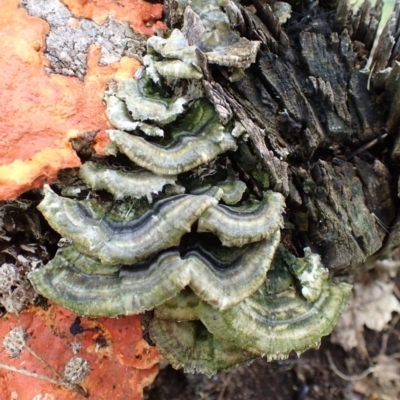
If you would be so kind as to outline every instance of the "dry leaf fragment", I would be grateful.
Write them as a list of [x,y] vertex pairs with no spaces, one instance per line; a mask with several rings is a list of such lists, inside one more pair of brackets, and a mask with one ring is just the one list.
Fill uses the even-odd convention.
[[387,282],[377,279],[372,279],[365,283],[356,283],[354,286],[353,296],[349,306],[344,312],[335,329],[332,335],[332,341],[341,345],[347,352],[353,348],[358,347],[361,353],[365,355],[366,351],[363,336],[364,325],[373,330],[380,332],[385,328],[392,318],[392,313],[396,312],[400,313],[400,303],[393,293],[394,286],[394,282]]

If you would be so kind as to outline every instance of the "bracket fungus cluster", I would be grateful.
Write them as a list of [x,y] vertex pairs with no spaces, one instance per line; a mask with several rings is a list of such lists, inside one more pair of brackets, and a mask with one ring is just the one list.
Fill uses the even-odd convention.
[[[305,258],[297,258],[286,251],[279,241],[283,224],[284,196],[263,185],[261,196],[253,195],[251,189],[236,173],[230,161],[246,143],[246,138],[237,135],[239,121],[223,120],[200,85],[204,75],[204,62],[229,67],[232,74],[254,62],[259,43],[248,41],[232,30],[226,11],[234,6],[233,2],[216,0],[207,2],[181,0],[179,4],[185,19],[182,31],[174,30],[168,38],[155,37],[148,39],[148,55],[144,58],[145,65],[134,79],[122,81],[115,96],[108,98],[107,116],[116,129],[107,131],[111,142],[102,161],[88,162],[82,166],[79,176],[90,189],[85,200],[61,197],[47,187],[39,209],[53,228],[70,241],[68,246],[60,249],[54,259],[44,267],[30,274],[30,279],[38,292],[80,315],[113,317],[155,310],[149,329],[151,337],[167,360],[175,367],[210,374],[220,369],[230,368],[260,356],[272,359],[286,358],[293,349],[298,353],[318,345],[321,337],[330,333],[349,297],[350,285],[331,283],[319,256],[305,248]],[[190,28],[190,21],[196,21],[194,30]]]

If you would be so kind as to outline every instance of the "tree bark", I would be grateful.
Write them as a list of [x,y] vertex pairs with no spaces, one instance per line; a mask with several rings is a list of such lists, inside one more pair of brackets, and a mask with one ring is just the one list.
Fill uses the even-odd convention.
[[[231,83],[223,69],[211,70],[206,84],[208,95],[224,118],[236,115],[247,130],[250,139],[249,147],[232,156],[233,162],[240,171],[246,171],[243,153],[249,152],[258,155],[267,174],[273,189],[287,195],[284,242],[294,253],[301,254],[303,248],[308,246],[321,255],[325,265],[335,272],[351,273],[370,256],[396,248],[398,234],[397,167],[400,151],[398,132],[400,120],[400,84],[398,78],[400,71],[398,62],[400,46],[398,38],[400,3],[396,3],[396,8],[383,33],[373,57],[370,71],[366,70],[382,11],[382,0],[373,7],[366,0],[356,13],[350,12],[347,1],[320,2],[316,1],[292,2],[292,15],[286,24],[280,25],[272,10],[276,2],[272,0],[251,0],[238,3],[237,29],[249,39],[263,41],[257,62],[245,71],[243,78]],[[179,16],[174,15],[174,0],[168,0],[166,5],[172,23],[179,24]],[[388,229],[392,225],[390,236]]]

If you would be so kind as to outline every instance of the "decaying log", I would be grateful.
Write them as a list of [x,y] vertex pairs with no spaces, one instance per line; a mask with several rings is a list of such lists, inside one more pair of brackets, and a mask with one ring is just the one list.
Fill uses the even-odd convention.
[[[306,247],[319,256],[332,275],[346,275],[347,282],[364,261],[386,256],[400,245],[399,179],[400,141],[400,0],[382,33],[375,51],[371,56],[382,11],[382,0],[374,6],[366,0],[357,12],[350,10],[349,0],[287,0],[293,9],[287,22],[280,21],[274,12],[277,0],[223,0],[224,7],[232,25],[247,39],[262,42],[255,63],[245,70],[208,64],[203,52],[197,54],[204,79],[201,84],[219,116],[214,114],[216,122],[236,129],[235,120],[244,127],[246,140],[238,140],[238,150],[222,154],[218,162],[239,177],[248,192],[260,200],[266,190],[280,192],[273,195],[282,198],[275,227],[279,229],[284,195],[286,204],[280,241],[292,255],[302,258]],[[46,50],[49,61],[48,73],[60,73],[84,79],[86,72],[86,55],[88,46],[96,41],[102,45],[101,63],[111,63],[126,55],[141,59],[146,51],[146,40],[132,31],[128,25],[109,19],[103,26],[82,18],[79,28],[66,27],[66,22],[72,15],[60,0],[22,0],[21,5],[31,14],[46,19],[50,25]],[[13,202],[0,204],[0,265],[11,257],[35,265],[53,258],[59,237],[46,223],[36,206],[42,199],[41,191],[34,191]],[[190,271],[202,268],[205,278],[192,290],[203,295],[203,302],[217,303],[221,296],[204,295],[204,280],[210,286],[209,276],[204,271],[215,270],[201,258],[202,252],[194,248],[192,256],[196,261],[193,268],[186,267],[187,283],[177,276],[176,293],[193,280]],[[96,131],[88,132],[70,142],[83,161],[102,158],[94,154],[92,146]],[[75,182],[81,183],[76,170],[61,173],[55,185],[63,195],[73,194]],[[182,28],[182,18],[173,0],[165,0],[165,13],[169,26]],[[101,192],[108,212],[118,205],[119,198]],[[140,312],[153,308],[156,302],[143,307],[141,299],[137,308],[128,312]],[[123,314],[122,303],[108,315]],[[260,281],[264,280],[268,264],[258,275]],[[21,257],[17,250],[24,247],[28,258]],[[170,240],[171,229],[159,235]],[[276,248],[279,236],[275,233],[272,247]],[[74,281],[70,286],[79,293],[80,287]],[[182,221],[183,211],[176,211],[177,220]],[[211,175],[213,166],[205,166],[204,170]],[[88,309],[76,308],[77,313],[88,313]],[[129,213],[132,207],[127,202],[124,212]],[[270,358],[283,356],[276,351]],[[159,274],[163,282],[168,273]],[[181,240],[179,231],[174,246]],[[113,242],[107,236],[103,243]],[[259,353],[266,352],[264,343]]]
[[[382,249],[386,240],[388,248],[392,248],[398,235],[396,230],[389,236],[384,226],[398,226],[398,213],[397,189],[398,173],[397,164],[400,158],[400,137],[398,133],[400,122],[400,4],[399,0],[382,34],[370,63],[366,63],[377,35],[378,23],[382,13],[382,0],[374,6],[367,0],[356,12],[350,9],[348,0],[316,1],[289,1],[292,11],[286,23],[282,24],[274,14],[275,0],[228,0],[226,8],[230,21],[244,37],[262,42],[257,61],[238,78],[233,79],[228,68],[202,65],[206,93],[217,109],[222,123],[227,123],[236,114],[249,135],[248,154],[259,158],[271,184],[271,188],[287,196],[284,239],[300,256],[304,247],[308,246],[321,254],[324,264],[333,270],[350,273],[363,261]],[[118,26],[118,31],[124,41],[125,50],[120,46],[110,47],[110,53],[127,54],[143,47],[143,42],[125,27]],[[182,27],[182,19],[174,0],[165,0],[166,20],[170,26]],[[52,54],[51,35],[57,38],[54,19],[48,39],[48,54],[52,71],[63,72],[60,55]],[[84,58],[76,56],[80,64],[68,64],[66,73],[82,77],[85,71]],[[247,174],[238,156],[231,160],[236,169],[243,177]],[[26,1],[20,3],[33,14],[38,12],[34,2]],[[74,48],[73,38],[68,37],[61,50]],[[255,182],[253,192],[260,194]],[[247,176],[248,186],[252,181],[251,176]],[[101,29],[93,25],[91,30]]]
[[[250,39],[263,41],[257,63],[247,70],[243,79],[231,83],[223,71],[212,71],[213,81],[207,83],[209,98],[223,107],[227,115],[236,114],[246,128],[255,154],[260,157],[274,189],[287,195],[287,239],[299,252],[306,244],[322,255],[324,264],[337,271],[351,272],[366,259],[381,249],[387,236],[386,226],[390,226],[396,213],[396,189],[392,184],[398,180],[393,163],[398,153],[396,135],[400,119],[397,53],[398,5],[383,34],[372,64],[372,81],[384,70],[386,75],[380,78],[380,85],[369,85],[370,74],[364,71],[376,34],[382,10],[382,1],[373,6],[367,0],[356,13],[351,12],[346,1],[320,2],[292,2],[293,11],[289,21],[281,27],[272,11],[275,1],[255,0],[238,4],[244,21],[240,28]],[[384,133],[389,139],[380,143],[379,139]],[[388,156],[393,151],[393,161]],[[378,145],[369,147],[370,142]]]

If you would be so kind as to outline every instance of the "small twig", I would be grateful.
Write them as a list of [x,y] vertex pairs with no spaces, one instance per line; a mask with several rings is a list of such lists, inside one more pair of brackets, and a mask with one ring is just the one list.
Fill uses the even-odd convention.
[[230,382],[232,377],[232,373],[229,373],[228,377],[225,380],[222,387],[217,400],[222,400],[224,396],[225,391],[228,386]]
[[379,226],[388,234],[390,234],[390,233],[389,229],[392,228],[387,226],[373,213],[369,214],[374,218]]
[[368,76],[367,86],[367,90],[370,91],[370,86],[372,75],[374,71],[376,64],[376,62],[373,64]]
[[[48,377],[44,375],[37,374],[33,372],[23,369],[16,368],[19,371],[15,372],[20,372],[30,376],[37,377],[38,379],[42,379],[47,380],[52,383],[55,383],[67,389],[72,390],[85,397],[88,397],[88,393],[80,385],[76,384],[70,384],[63,382],[64,378],[62,374],[61,374],[45,360],[39,355],[31,348],[27,344],[24,338],[24,348],[33,356],[42,363],[56,375],[60,380],[60,381]],[[20,331],[25,332],[23,328],[21,320],[18,311],[14,308],[14,312],[16,316]],[[0,363],[0,367],[7,369],[6,367],[12,368],[16,367],[9,366],[5,364]]]
[[399,299],[400,299],[400,291],[396,285],[395,285],[393,289],[393,292],[395,296]]
[[[39,355],[31,348],[27,344],[25,338],[24,339],[24,347],[31,355],[37,359],[42,363],[55,374],[58,378],[63,379],[63,375],[61,374],[45,360]],[[19,327],[22,332],[25,332],[22,325],[19,314],[16,310],[14,310],[18,323]]]
[[397,335],[399,339],[400,337],[400,331],[396,329],[389,326],[388,328],[392,334],[396,335],[396,337]]
[[41,362],[57,376],[58,378],[63,379],[63,375],[61,374],[45,360],[40,356],[32,349],[25,343],[24,347],[30,354]]
[[370,367],[363,371],[361,374],[357,375],[347,375],[338,370],[338,369],[334,363],[330,353],[328,349],[326,352],[327,357],[330,367],[334,373],[342,379],[346,381],[350,381],[350,382],[359,380],[363,379],[371,373],[375,372],[375,366]]
[[70,387],[61,381],[33,372],[20,368],[9,365],[8,364],[0,363],[0,368],[1,368],[15,372],[17,372],[28,376],[47,381],[51,383],[69,388]]
[[84,391],[81,387],[76,388],[75,385],[71,385],[61,381],[33,372],[27,370],[2,363],[0,363],[0,368],[15,372],[20,373],[24,375],[32,377],[52,383],[70,390],[72,389],[74,390],[79,394],[85,397],[86,398],[88,398],[88,393]]
[[385,139],[388,135],[388,133],[384,133],[378,138],[377,138],[362,146],[353,152],[347,157],[346,156],[346,161],[350,160],[351,159],[358,154],[366,150],[367,150],[375,145],[381,140]]
[[390,323],[390,325],[386,328],[389,330],[382,335],[382,340],[381,347],[380,351],[378,355],[378,358],[386,353],[387,344],[389,337],[392,332],[392,331],[400,319],[400,315],[396,315],[392,320]]

